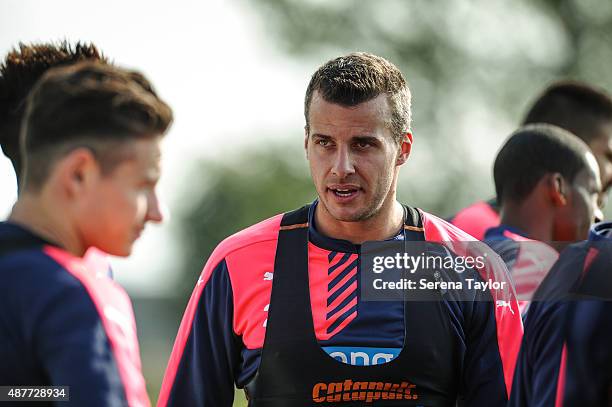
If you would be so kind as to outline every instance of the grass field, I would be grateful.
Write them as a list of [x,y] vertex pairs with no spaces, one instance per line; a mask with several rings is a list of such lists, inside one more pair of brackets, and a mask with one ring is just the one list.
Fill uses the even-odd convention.
[[244,393],[244,391],[240,389],[236,389],[235,393],[235,397],[233,405],[235,407],[247,407],[247,402]]

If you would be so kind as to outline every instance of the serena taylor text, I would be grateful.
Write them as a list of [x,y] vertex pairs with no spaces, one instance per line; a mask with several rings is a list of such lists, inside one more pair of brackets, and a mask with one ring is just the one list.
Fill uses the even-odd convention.
[[479,290],[486,291],[491,289],[496,290],[505,289],[508,282],[502,281],[480,281],[476,279],[467,278],[463,281],[433,281],[423,278],[417,281],[404,278],[399,281],[385,281],[382,279],[373,279],[373,285],[374,289],[379,290],[461,290],[465,289],[472,290]]

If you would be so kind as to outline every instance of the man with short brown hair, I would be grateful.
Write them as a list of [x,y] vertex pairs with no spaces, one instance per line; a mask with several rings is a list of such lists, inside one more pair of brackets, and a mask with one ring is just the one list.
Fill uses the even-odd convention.
[[147,222],[161,222],[162,216],[155,189],[160,174],[160,142],[172,120],[172,111],[153,91],[142,75],[100,63],[82,62],[48,71],[34,88],[27,101],[21,144],[24,170],[18,199],[7,222],[0,223],[0,268],[3,280],[0,296],[0,384],[7,386],[69,386],[69,400],[76,405],[101,406],[148,406],[149,402],[142,374],[132,307],[126,292],[106,275],[90,268],[83,256],[91,246],[113,255],[128,256]]
[[[399,169],[408,159],[413,144],[410,129],[410,93],[401,72],[387,60],[369,53],[353,53],[327,62],[314,73],[306,93],[304,147],[319,199],[302,208],[267,219],[222,241],[207,261],[185,312],[163,382],[158,405],[231,407],[235,385],[245,389],[250,406],[276,406],[349,405],[394,406],[441,405],[505,406],[522,329],[516,301],[504,293],[482,291],[464,302],[450,293],[434,292],[435,300],[422,302],[383,298],[379,301],[364,301],[364,241],[428,242],[460,246],[459,241],[473,239],[449,224],[421,210],[400,204],[395,198]],[[501,278],[508,277],[502,264],[501,271],[491,266],[484,271]],[[461,274],[479,280],[484,277],[473,269]]]

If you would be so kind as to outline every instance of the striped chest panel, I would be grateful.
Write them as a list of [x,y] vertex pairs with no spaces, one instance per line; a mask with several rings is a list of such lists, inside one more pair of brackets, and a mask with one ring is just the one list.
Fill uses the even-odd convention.
[[[382,342],[379,346],[395,346],[403,341],[403,306],[398,302],[359,302],[359,263],[358,254],[325,250],[309,242],[309,286],[312,314],[316,336],[319,341],[326,341],[325,346],[334,346],[339,343],[357,346],[367,346],[371,341]],[[226,258],[234,297],[234,332],[242,337],[243,342],[248,349],[256,349],[263,346],[267,322],[273,278],[275,242],[265,242],[251,247],[252,250],[235,252]],[[249,273],[235,273],[236,270],[249,270]],[[373,324],[378,326],[375,335],[372,330]],[[340,342],[335,340],[341,336]]]
[[[358,255],[353,253],[344,253],[325,250],[309,243],[309,284],[312,312],[317,340],[326,341],[339,333],[352,321],[357,317],[358,299]],[[242,337],[247,348],[254,349],[263,346],[271,295],[273,276],[275,242],[263,242],[250,250],[233,253],[226,258],[233,289],[235,310],[234,325],[234,332]],[[235,270],[249,270],[249,273],[234,273]]]
[[325,250],[311,244],[309,244],[309,280],[311,304],[316,335],[318,340],[328,340],[340,332],[352,321],[357,317],[358,309],[358,272],[359,262],[358,255],[353,253],[343,253]]

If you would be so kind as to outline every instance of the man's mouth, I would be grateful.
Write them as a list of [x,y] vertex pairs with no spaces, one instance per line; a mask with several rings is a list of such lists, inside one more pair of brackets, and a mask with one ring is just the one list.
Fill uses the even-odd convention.
[[340,198],[348,198],[353,196],[357,194],[360,190],[360,188],[355,186],[335,186],[331,187],[328,187],[328,190],[334,194],[336,196]]

